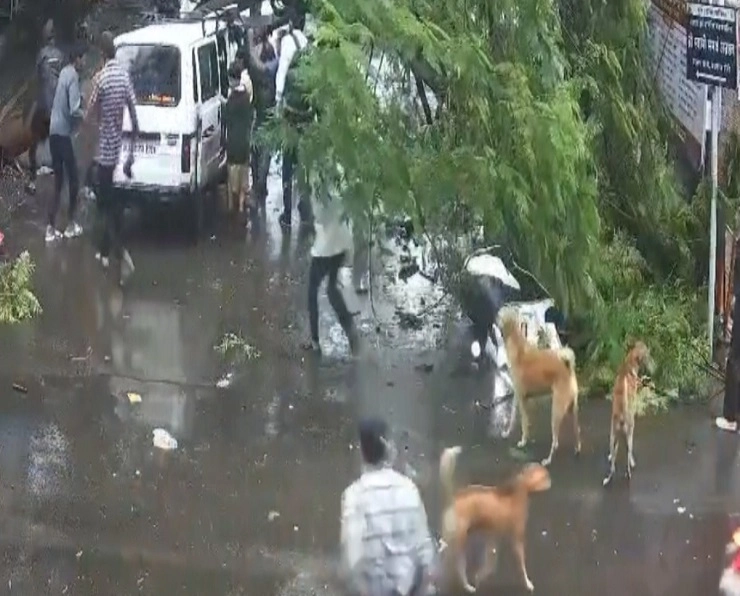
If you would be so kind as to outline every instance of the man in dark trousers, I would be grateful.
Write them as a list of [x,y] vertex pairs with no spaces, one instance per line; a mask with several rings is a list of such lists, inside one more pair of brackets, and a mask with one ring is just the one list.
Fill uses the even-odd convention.
[[275,78],[278,65],[277,55],[273,46],[269,41],[266,28],[262,28],[256,31],[249,29],[247,33],[248,43],[240,52],[249,72],[253,85],[254,97],[253,102],[255,113],[254,133],[252,141],[251,167],[253,186],[253,191],[257,199],[256,203],[264,214],[266,198],[268,193],[267,185],[271,156],[269,149],[261,142],[260,135],[267,120],[269,112],[275,107]]
[[[276,77],[276,100],[292,129],[299,134],[315,118],[306,96],[306,91],[296,75],[297,69],[307,54],[308,40],[302,30],[305,25],[305,15],[290,24],[289,29],[281,34],[278,45],[279,49],[279,62]],[[297,147],[294,143],[283,147],[282,164],[283,210],[278,220],[283,228],[289,229],[292,224],[292,200],[294,175],[297,164]],[[302,222],[307,223],[310,218],[310,203],[307,197],[303,197],[298,206]]]
[[[715,424],[719,429],[731,432],[736,432],[738,427],[737,422],[738,411],[740,410],[740,264],[736,259],[734,275],[732,325],[731,338],[726,366],[725,379],[725,389],[722,416],[715,418]],[[736,255],[740,247],[740,239],[735,245]]]
[[123,120],[124,110],[128,109],[132,125],[129,153],[122,170],[127,177],[132,177],[132,167],[134,163],[134,146],[139,130],[136,108],[136,99],[132,83],[128,72],[117,59],[113,34],[106,30],[101,36],[100,44],[105,64],[95,77],[88,112],[96,117],[98,124],[98,145],[95,160],[97,167],[97,205],[104,224],[103,231],[96,256],[104,267],[108,267],[111,251],[133,272],[134,264],[122,241],[124,206],[121,197],[116,195],[113,179],[115,169],[119,161],[123,142]]
[[40,50],[36,62],[36,74],[37,96],[31,119],[31,145],[29,149],[29,182],[26,187],[28,194],[34,194],[36,190],[37,164],[37,146],[49,137],[50,118],[57,84],[64,62],[64,56],[61,50],[56,45],[53,20],[49,19],[44,26],[42,33],[44,44]]
[[50,149],[54,174],[54,191],[48,212],[48,222],[45,239],[48,243],[62,237],[56,226],[56,220],[60,206],[62,190],[65,174],[68,180],[69,198],[69,205],[67,226],[63,236],[67,238],[74,238],[81,235],[82,229],[75,219],[75,215],[79,188],[78,167],[73,144],[73,135],[77,130],[84,114],[80,90],[79,75],[84,63],[85,46],[78,42],[70,53],[70,63],[61,70],[52,109],[50,127]]

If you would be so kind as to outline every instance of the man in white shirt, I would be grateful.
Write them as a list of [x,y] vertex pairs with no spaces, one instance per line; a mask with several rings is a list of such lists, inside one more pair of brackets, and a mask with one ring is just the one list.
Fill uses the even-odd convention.
[[327,286],[327,296],[349,341],[351,350],[356,352],[358,341],[352,316],[347,307],[342,293],[338,287],[338,273],[352,249],[353,241],[351,229],[344,211],[342,199],[337,189],[341,187],[342,173],[338,167],[336,177],[332,181],[319,172],[312,177],[312,188],[315,236],[311,251],[308,286],[308,304],[311,339],[302,347],[320,354],[318,322],[318,290],[324,278],[328,277]]
[[341,551],[342,569],[350,594],[366,596],[422,596],[432,589],[432,570],[436,549],[429,530],[425,508],[417,488],[411,480],[393,469],[388,462],[387,426],[384,420],[374,419],[362,420],[359,426],[360,448],[363,459],[363,474],[343,492],[341,504]]
[[[289,88],[295,84],[295,77],[291,77],[291,68],[295,67],[298,54],[308,46],[308,40],[302,30],[305,21],[305,17],[295,25],[291,24],[287,30],[279,34],[278,41],[278,50],[279,60],[275,84],[277,105],[285,114],[286,118],[296,130],[300,130],[306,120],[299,90]],[[282,158],[283,211],[279,219],[281,225],[286,228],[290,228],[292,221],[292,192],[294,172],[297,164],[297,158],[296,147],[284,147]],[[307,204],[302,201],[299,205],[299,211],[302,221],[308,220]]]

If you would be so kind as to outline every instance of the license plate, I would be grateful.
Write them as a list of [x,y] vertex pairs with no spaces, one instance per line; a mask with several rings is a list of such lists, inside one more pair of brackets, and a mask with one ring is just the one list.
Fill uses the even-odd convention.
[[[136,142],[134,145],[134,154],[152,155],[156,154],[157,148],[155,144],[150,143]],[[124,148],[125,152],[129,152],[131,145],[127,143]]]

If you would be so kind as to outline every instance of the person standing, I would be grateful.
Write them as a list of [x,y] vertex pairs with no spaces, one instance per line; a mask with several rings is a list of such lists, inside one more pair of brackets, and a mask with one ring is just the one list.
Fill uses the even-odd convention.
[[[740,408],[740,262],[736,261],[734,276],[732,323],[731,337],[725,372],[725,386],[722,416],[715,418],[715,424],[719,429],[736,433],[738,426],[737,419]],[[736,240],[735,247],[736,254],[740,254],[740,240]]]
[[314,211],[315,236],[311,250],[308,285],[308,304],[311,338],[303,347],[320,354],[319,332],[318,291],[323,280],[328,277],[327,294],[330,303],[349,341],[351,350],[356,352],[358,339],[352,316],[348,309],[344,298],[338,286],[338,277],[339,271],[352,249],[353,240],[351,230],[346,219],[341,198],[334,189],[339,185],[325,180],[324,176],[318,174],[316,189],[312,194],[315,198]]
[[244,52],[245,62],[253,83],[255,119],[251,159],[251,168],[253,185],[257,203],[264,213],[266,200],[268,192],[267,185],[271,156],[269,149],[259,138],[266,122],[270,111],[274,108],[276,99],[276,74],[278,66],[278,59],[274,48],[270,42],[265,27],[255,32],[250,28],[247,33],[248,43]]
[[436,548],[429,530],[427,514],[419,492],[412,480],[392,468],[389,463],[389,444],[387,423],[378,417],[360,420],[358,431],[363,468],[360,478],[343,491],[341,502],[341,527],[340,540],[342,573],[351,595],[371,595],[415,596],[425,594],[431,588]]
[[[224,120],[226,131],[226,150],[228,170],[228,212],[244,211],[249,182],[249,161],[251,145],[251,132],[254,113],[252,105],[252,86],[250,76],[243,70],[241,62],[237,60],[230,66],[229,73],[230,92],[224,110]],[[250,215],[255,206],[249,204]]]
[[85,46],[77,43],[70,54],[70,63],[61,70],[51,111],[49,140],[54,178],[54,192],[49,208],[46,235],[46,242],[52,242],[62,236],[56,227],[56,219],[61,201],[61,195],[65,172],[67,177],[69,201],[68,222],[64,236],[68,238],[78,237],[82,232],[82,228],[75,220],[79,183],[78,168],[73,145],[72,137],[84,115],[80,91],[79,74],[84,64]]
[[97,172],[97,203],[100,217],[103,221],[103,231],[99,241],[97,257],[104,267],[108,267],[111,251],[133,271],[134,265],[129,253],[124,247],[122,238],[124,205],[120,198],[116,196],[113,181],[114,172],[119,160],[123,142],[122,133],[124,108],[128,109],[132,126],[129,153],[123,168],[124,174],[130,178],[134,161],[134,144],[139,132],[134,89],[128,72],[115,58],[116,52],[113,34],[108,31],[102,32],[100,44],[105,63],[94,79],[88,114],[96,115],[98,123],[98,145],[95,159]]
[[36,73],[37,95],[31,118],[31,145],[28,152],[29,160],[29,181],[26,187],[27,193],[32,194],[36,193],[37,163],[37,146],[49,137],[50,118],[58,80],[63,66],[64,56],[56,43],[55,33],[53,20],[49,19],[42,30],[43,45],[38,54],[36,62]]
[[[296,76],[296,69],[300,63],[308,45],[308,40],[302,30],[305,23],[305,17],[294,27],[292,22],[287,32],[283,33],[279,41],[279,61],[276,76],[276,103],[293,129],[299,134],[313,116],[305,93]],[[282,227],[289,228],[292,224],[292,198],[294,173],[297,165],[297,145],[287,144],[283,147],[282,168],[283,211],[278,219]],[[306,202],[301,201],[298,207],[302,222],[307,222],[309,218]]]

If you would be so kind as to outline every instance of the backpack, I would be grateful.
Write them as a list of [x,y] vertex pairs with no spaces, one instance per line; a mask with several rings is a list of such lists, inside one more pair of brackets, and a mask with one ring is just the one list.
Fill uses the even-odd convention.
[[305,87],[305,82],[300,80],[297,72],[301,65],[306,63],[310,55],[308,44],[301,48],[296,37],[293,33],[289,33],[293,38],[297,48],[298,48],[292,60],[286,76],[285,86],[283,95],[286,112],[286,116],[290,122],[296,125],[305,124],[313,120],[314,114],[313,108],[308,100],[309,92]]

